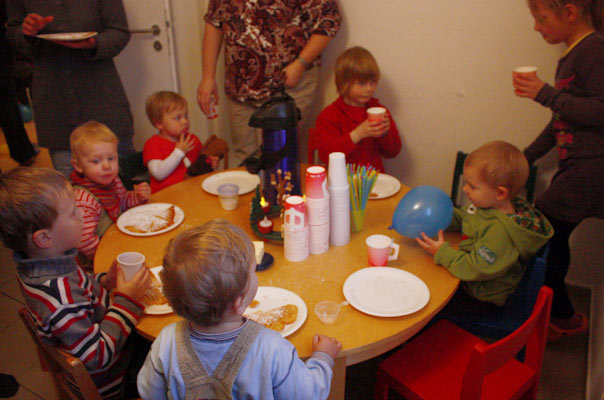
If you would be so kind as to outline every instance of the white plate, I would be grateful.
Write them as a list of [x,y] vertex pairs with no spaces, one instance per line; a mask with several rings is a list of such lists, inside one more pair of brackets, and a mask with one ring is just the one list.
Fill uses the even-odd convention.
[[48,40],[63,41],[75,41],[84,40],[98,35],[98,32],[72,32],[68,33],[64,33],[44,34],[40,34],[36,36],[39,38]]
[[155,215],[166,210],[168,208],[172,206],[172,204],[166,203],[148,203],[130,209],[120,215],[116,223],[119,230],[126,234],[134,236],[151,236],[160,234],[171,230],[177,227],[184,219],[184,211],[179,207],[175,205],[175,213],[174,224],[171,225],[159,231],[144,233],[133,232],[125,228],[127,225],[140,225],[151,221]]
[[372,196],[370,195],[369,199],[381,199],[389,197],[395,194],[400,190],[401,184],[399,180],[395,177],[383,173],[379,173],[376,182],[372,191],[372,195],[374,193],[378,196]]
[[406,271],[389,267],[368,267],[357,271],[350,275],[346,280],[343,287],[344,296],[351,305],[360,311],[370,315],[382,317],[396,317],[411,314],[423,308],[429,302],[430,294],[429,289],[423,281],[416,276]]
[[287,337],[299,329],[303,324],[307,317],[307,307],[304,301],[296,294],[283,288],[267,286],[259,286],[255,298],[259,303],[256,307],[252,308],[248,307],[244,312],[244,316],[251,314],[258,311],[265,311],[288,304],[295,304],[298,308],[298,312],[297,319],[291,324],[285,325],[284,329],[280,332],[283,337]]
[[248,193],[255,189],[258,184],[260,184],[260,179],[258,175],[254,175],[244,171],[226,171],[224,172],[218,173],[207,178],[202,182],[202,188],[207,192],[214,195],[217,195],[217,187],[223,184],[228,183],[238,184],[239,188],[239,193],[240,195]]
[[[173,311],[172,307],[167,303],[159,305],[145,305],[145,309],[144,311],[146,314],[157,315],[172,313]],[[161,283],[161,279],[159,273],[163,270],[163,266],[159,266],[149,269]]]

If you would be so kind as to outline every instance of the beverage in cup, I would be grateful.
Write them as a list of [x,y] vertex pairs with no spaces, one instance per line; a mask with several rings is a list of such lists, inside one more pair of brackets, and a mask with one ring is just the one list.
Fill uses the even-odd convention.
[[371,122],[378,122],[382,120],[386,112],[386,109],[382,107],[372,107],[367,109],[368,120]]
[[239,186],[232,183],[222,184],[223,185],[218,186],[217,190],[221,207],[223,210],[230,211],[236,209],[238,203],[239,191]]
[[518,67],[513,70],[513,75],[522,75],[527,77],[532,77],[536,76],[537,68],[536,66],[520,66],[522,67]]

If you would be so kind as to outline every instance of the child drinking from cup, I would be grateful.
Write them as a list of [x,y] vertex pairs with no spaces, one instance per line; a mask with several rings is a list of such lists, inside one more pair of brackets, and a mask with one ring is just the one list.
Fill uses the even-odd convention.
[[347,49],[337,58],[335,68],[335,80],[337,89],[340,96],[320,113],[316,121],[315,131],[311,135],[311,140],[318,151],[320,160],[327,164],[331,152],[343,152],[346,156],[346,163],[362,165],[371,165],[379,171],[384,172],[382,157],[393,158],[400,152],[401,142],[396,125],[390,114],[374,95],[380,75],[380,71],[375,59],[368,50],[358,46]]
[[592,14],[593,2],[586,0],[529,0],[528,4],[535,20],[534,29],[540,33],[548,44],[566,43],[567,48],[558,63],[553,87],[543,81],[535,74],[528,76],[515,75],[513,80],[516,96],[532,99],[553,111],[552,120],[531,145],[523,151],[531,164],[556,147],[558,154],[558,169],[546,191],[537,198],[536,205],[549,219],[555,230],[549,249],[545,282],[554,292],[548,336],[551,341],[565,335],[573,335],[588,330],[588,321],[585,315],[575,312],[567,293],[565,279],[570,263],[569,237],[575,228],[585,219],[591,217],[604,218],[604,152],[604,57],[604,35],[593,30],[592,18],[601,18],[601,15]]
[[243,313],[255,297],[258,285],[254,247],[248,236],[239,228],[223,220],[214,220],[201,226],[188,229],[170,241],[163,260],[163,290],[175,312],[186,320],[165,327],[155,341],[145,363],[138,376],[138,390],[144,399],[224,398],[243,399],[323,399],[329,395],[334,360],[342,346],[337,340],[320,335],[313,337],[313,354],[305,363],[300,360],[293,345],[278,333],[244,317]]
[[192,175],[199,175],[213,170],[218,167],[219,158],[215,156],[204,157],[201,153],[203,147],[199,139],[189,131],[188,106],[185,98],[175,92],[162,91],[152,94],[146,101],[146,112],[150,121],[159,132],[147,140],[143,149],[143,160],[149,171],[151,178],[151,190],[154,192],[184,180],[187,174]]
[[[144,310],[144,306],[137,301],[150,284],[149,270],[143,267],[130,281],[125,281],[123,273],[114,261],[109,272],[90,276],[75,263],[76,247],[80,241],[83,222],[81,209],[76,206],[76,198],[72,186],[59,172],[49,169],[20,167],[0,176],[0,238],[7,247],[13,250],[13,256],[17,266],[17,276],[30,318],[34,321],[43,340],[81,359],[103,398],[123,398],[124,374],[137,368],[129,364],[132,346],[125,346],[126,341]],[[128,394],[136,396],[134,385]],[[109,296],[109,291],[114,289],[113,296]]]
[[105,125],[95,121],[90,121],[75,128],[70,137],[71,153],[72,157],[71,162],[74,170],[71,175],[78,209],[82,212],[84,223],[80,242],[77,247],[79,252],[78,261],[81,267],[88,272],[92,272],[92,262],[101,237],[109,226],[116,221],[120,214],[130,208],[147,202],[151,193],[149,184],[145,182],[134,186],[133,191],[127,191],[118,175],[119,171],[118,150],[118,137]]
[[422,248],[434,256],[434,262],[445,267],[448,271],[462,281],[455,295],[443,310],[443,314],[462,315],[472,314],[483,315],[494,312],[505,303],[508,296],[513,292],[523,276],[526,264],[552,236],[553,232],[551,225],[543,215],[523,198],[518,195],[526,183],[529,171],[528,163],[521,151],[511,144],[501,141],[492,141],[468,154],[463,167],[464,192],[472,203],[461,209],[456,207],[449,229],[463,232],[458,251],[445,242],[442,230],[438,232],[437,240],[430,238],[423,233],[417,241]]

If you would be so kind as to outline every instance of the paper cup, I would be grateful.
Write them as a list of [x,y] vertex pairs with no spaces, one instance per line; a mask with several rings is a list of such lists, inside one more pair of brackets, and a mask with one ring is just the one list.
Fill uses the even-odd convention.
[[301,230],[294,231],[290,230],[285,227],[284,232],[284,255],[287,260],[296,262],[305,260],[309,255],[309,228],[307,227]]
[[308,222],[306,210],[306,206],[304,200],[301,196],[293,195],[295,196],[288,196],[285,201],[285,205],[284,218],[285,229],[288,229],[294,231],[303,229],[308,226]]
[[330,217],[330,199],[329,195],[325,197],[320,199],[306,198],[306,208],[308,220],[309,225],[321,225],[329,223]]
[[330,234],[330,225],[331,224],[327,223],[322,225],[309,225],[309,250],[310,254],[321,254],[327,252],[329,248]]
[[119,266],[120,266],[124,273],[125,280],[129,282],[142,266],[145,260],[145,256],[143,254],[136,252],[125,252],[118,255],[117,260]]
[[342,187],[348,185],[348,177],[346,165],[346,161],[345,154],[341,152],[333,152],[329,154],[328,177],[328,187]]
[[306,169],[306,175],[305,179],[306,187],[306,198],[320,199],[328,196],[327,186],[326,171],[324,167],[320,166],[311,166]]
[[528,77],[532,77],[536,76],[537,68],[536,66],[521,66],[523,67],[518,67],[513,70],[513,75],[522,75]]
[[378,122],[382,120],[386,112],[386,109],[382,107],[372,107],[367,109],[368,120],[371,122]]
[[237,209],[239,194],[239,185],[228,183],[218,186],[217,190],[221,207],[224,210],[229,211]]
[[389,260],[397,260],[400,246],[392,241],[393,239],[385,235],[377,234],[367,237],[366,241],[368,252],[368,260],[370,266],[386,266]]

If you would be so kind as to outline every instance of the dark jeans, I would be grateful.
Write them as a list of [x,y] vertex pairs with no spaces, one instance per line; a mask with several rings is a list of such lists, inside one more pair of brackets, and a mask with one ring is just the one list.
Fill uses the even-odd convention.
[[569,268],[570,262],[570,253],[569,238],[572,232],[578,225],[578,223],[572,223],[558,220],[551,216],[546,214],[547,219],[549,220],[555,231],[553,236],[549,242],[549,252],[547,256],[547,267],[545,277],[545,285],[549,286],[553,291],[553,299],[551,313],[551,317],[559,319],[567,319],[573,316],[575,311],[569,298],[565,282],[565,278]]

